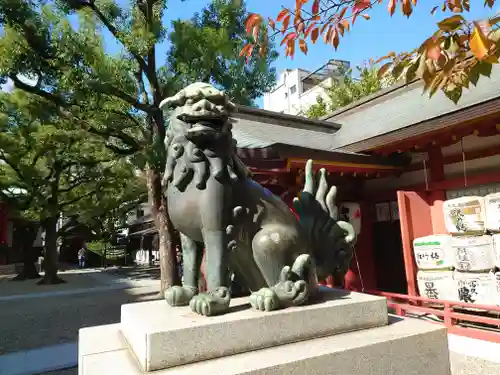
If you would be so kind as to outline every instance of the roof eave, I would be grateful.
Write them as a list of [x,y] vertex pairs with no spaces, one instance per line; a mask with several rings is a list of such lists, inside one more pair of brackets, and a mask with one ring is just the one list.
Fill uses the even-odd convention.
[[[315,128],[315,130],[331,133],[338,131],[342,126],[339,124],[322,120],[312,119],[286,114],[271,111],[242,105],[237,105],[237,110],[233,117],[238,117],[238,114],[248,115],[252,116],[265,117],[272,120],[285,121],[289,127]],[[280,125],[278,122],[276,125]]]
[[389,87],[380,90],[359,100],[352,103],[336,110],[320,118],[321,121],[326,121],[339,115],[350,111],[355,110],[364,105],[377,99],[385,96],[396,91],[421,83],[421,79],[416,79],[408,83],[403,82],[395,84]]
[[356,163],[363,164],[376,164],[382,167],[387,166],[385,167],[404,168],[412,161],[407,157],[402,155],[387,157],[376,155],[370,155],[353,152],[348,152],[340,150],[319,150],[296,146],[283,144],[275,144],[273,148],[284,158],[290,158],[294,157],[299,158],[305,158],[315,160]]

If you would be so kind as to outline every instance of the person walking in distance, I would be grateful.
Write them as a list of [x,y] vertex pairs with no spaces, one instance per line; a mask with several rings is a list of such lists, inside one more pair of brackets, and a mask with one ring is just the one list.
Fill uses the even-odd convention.
[[86,249],[86,245],[84,244],[80,250],[78,252],[78,266],[79,268],[83,268],[85,267]]

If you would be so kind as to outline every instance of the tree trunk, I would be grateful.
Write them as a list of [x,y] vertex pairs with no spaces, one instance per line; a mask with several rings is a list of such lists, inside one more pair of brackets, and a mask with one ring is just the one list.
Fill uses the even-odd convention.
[[25,226],[18,228],[15,233],[16,237],[15,243],[19,243],[22,252],[23,260],[23,268],[19,274],[12,279],[12,281],[23,281],[29,279],[37,279],[41,277],[38,272],[34,264],[38,257],[35,255],[33,244],[35,240],[38,233],[39,226],[32,223],[30,223]]
[[43,278],[38,283],[38,285],[57,284],[65,283],[66,281],[58,277],[58,262],[57,239],[57,226],[58,216],[54,216],[46,219],[43,224],[45,231],[45,247],[44,266],[45,274]]
[[161,278],[160,296],[162,299],[166,289],[174,285],[180,285],[180,282],[177,270],[177,264],[175,250],[175,235],[174,230],[169,218],[168,213],[166,199],[163,194],[162,190],[160,173],[148,166],[146,170],[148,192],[148,196],[151,203],[156,227],[158,231],[159,241],[160,268]]

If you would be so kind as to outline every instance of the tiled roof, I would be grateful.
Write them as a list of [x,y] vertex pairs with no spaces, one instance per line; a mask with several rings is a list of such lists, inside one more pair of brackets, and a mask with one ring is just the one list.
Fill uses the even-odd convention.
[[440,91],[431,98],[422,93],[422,81],[417,81],[408,85],[399,85],[382,91],[337,111],[321,120],[311,120],[296,116],[286,115],[264,110],[240,106],[234,117],[233,133],[239,148],[253,149],[266,148],[276,144],[290,145],[315,150],[355,153],[368,150],[415,136],[424,134],[462,122],[469,118],[473,119],[497,112],[500,105],[500,68],[494,64],[490,78],[481,77],[477,85],[469,90],[465,89],[457,106]]
[[313,149],[329,151],[333,150],[332,145],[334,134],[337,130],[338,126],[324,121],[312,120],[295,116],[285,115],[263,110],[244,107],[240,107],[239,111],[233,116],[233,135],[236,140],[239,148],[264,148],[272,146],[274,144],[282,144],[309,148]]
[[271,146],[277,142],[275,142],[254,137],[246,132],[238,126],[238,128],[233,128],[233,136],[237,141],[237,148],[253,149],[257,149],[266,148]]
[[[358,152],[367,150],[394,141],[394,138],[383,138],[384,134],[399,132],[411,126],[411,130],[405,131],[404,137],[422,134],[436,129],[437,126],[449,126],[455,124],[444,124],[434,123],[430,126],[417,128],[416,124],[423,124],[431,120],[454,114],[464,109],[500,98],[500,68],[494,64],[490,78],[481,77],[476,87],[472,86],[470,90],[465,89],[457,106],[441,92],[436,93],[431,99],[427,94],[422,94],[422,82],[418,81],[408,85],[401,85],[373,95],[323,118],[325,120],[340,124],[342,128],[335,134],[331,146],[335,149],[341,149]],[[493,104],[492,110],[499,107]]]
[[329,151],[333,151],[332,140],[332,134],[327,134],[309,130],[293,128],[289,128],[282,126],[265,123],[257,120],[237,119],[233,126],[233,135],[237,141],[238,148],[265,148],[277,143],[310,148],[315,149]]

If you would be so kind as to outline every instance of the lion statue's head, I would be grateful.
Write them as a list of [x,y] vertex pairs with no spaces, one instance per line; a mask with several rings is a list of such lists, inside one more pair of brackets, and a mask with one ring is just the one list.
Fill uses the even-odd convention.
[[198,82],[186,87],[173,96],[165,99],[160,103],[160,108],[169,115],[169,126],[166,132],[165,145],[167,152],[167,157],[164,178],[164,182],[172,182],[179,190],[183,190],[194,180],[198,189],[204,189],[208,178],[212,177],[222,182],[234,182],[249,175],[248,171],[236,154],[236,142],[231,135],[232,124],[230,118],[231,113],[236,110],[236,106],[231,102],[226,94],[209,84]]
[[230,133],[231,129],[231,123],[229,119],[231,112],[236,109],[235,105],[231,102],[225,93],[206,83],[197,82],[190,85],[180,91],[174,96],[165,99],[160,103],[160,108],[164,110],[170,110],[170,136],[175,138],[181,135],[188,141],[192,142],[199,147],[214,147],[213,143],[225,137],[233,137]]

